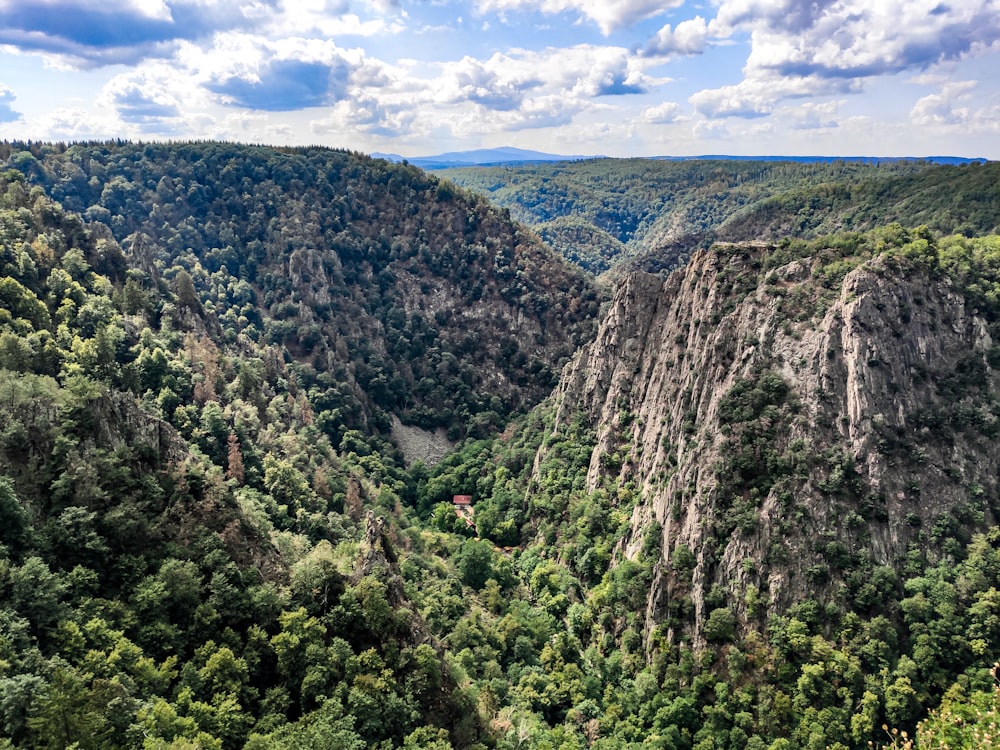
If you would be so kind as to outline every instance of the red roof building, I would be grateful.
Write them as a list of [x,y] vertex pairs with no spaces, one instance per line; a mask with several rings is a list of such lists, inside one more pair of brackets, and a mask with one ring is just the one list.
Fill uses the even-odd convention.
[[463,519],[467,526],[471,528],[475,527],[474,516],[474,510],[472,506],[472,495],[453,495],[453,504],[456,514],[459,518]]

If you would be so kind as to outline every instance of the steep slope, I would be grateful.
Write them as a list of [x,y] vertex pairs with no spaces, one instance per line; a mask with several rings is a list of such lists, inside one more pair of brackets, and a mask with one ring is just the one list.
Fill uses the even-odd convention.
[[[483,193],[498,205],[509,209],[514,218],[547,233],[552,246],[572,261],[595,273],[601,273],[634,256],[644,257],[646,265],[657,270],[678,268],[696,248],[710,245],[712,232],[737,215],[749,211],[756,204],[793,189],[804,189],[823,184],[851,185],[901,175],[919,176],[933,167],[927,163],[898,162],[878,165],[855,162],[817,163],[720,160],[672,161],[606,158],[553,164],[451,169],[439,173],[462,186]],[[559,220],[572,219],[590,225],[595,236],[608,235],[600,244],[608,249],[595,256],[580,240],[582,233],[554,232]],[[620,247],[607,244],[609,239],[618,242]]]
[[[931,562],[996,516],[1000,451],[994,441],[1000,422],[1000,351],[993,343],[996,337],[996,240],[969,241],[953,238],[938,247],[930,235],[894,227],[867,235],[791,247],[715,246],[665,281],[644,274],[629,276],[618,291],[597,336],[568,367],[559,388],[555,435],[583,414],[597,431],[586,480],[592,492],[611,480],[634,485],[640,498],[621,546],[627,557],[638,555],[650,525],[662,529],[662,550],[648,600],[647,630],[665,621],[674,637],[689,631],[702,635],[712,609],[730,609],[746,625],[811,597],[861,611],[874,607],[910,555]],[[693,621],[673,616],[681,599],[693,605]]]
[[[681,267],[694,250],[707,248],[713,241],[778,240],[785,236],[812,237],[839,231],[864,231],[896,221],[910,227],[927,224],[935,233],[992,234],[1000,222],[997,207],[998,163],[946,165],[910,161],[871,163],[856,162],[800,163],[788,161],[595,159],[572,163],[444,170],[441,174],[463,186],[480,192],[544,235],[548,243],[572,261],[598,275],[613,269],[615,274],[637,269],[656,273]],[[583,227],[598,241],[590,248]]]
[[590,335],[600,299],[593,285],[498,210],[415,168],[328,149],[277,149],[226,144],[107,144],[50,145],[2,144],[0,156],[67,208],[94,222],[108,225],[125,251],[133,275],[147,290],[165,281],[178,293],[183,328],[203,330],[226,346],[271,345],[286,362],[296,362],[323,430],[338,444],[347,429],[388,433],[393,413],[405,423],[427,428],[448,427],[454,436],[485,433],[502,425],[510,411],[528,407],[546,394],[554,382],[554,367]]
[[[388,446],[357,432],[344,434],[340,455],[320,429],[295,367],[267,341],[227,342],[210,316],[201,314],[191,288],[155,284],[133,269],[107,227],[66,212],[17,172],[0,175],[0,746],[112,748],[186,746],[210,749],[393,746],[433,739],[460,747],[475,746],[483,728],[470,700],[451,675],[440,640],[426,628],[389,539],[409,523],[399,501],[408,477]],[[370,518],[364,540],[357,524],[365,510]],[[402,541],[409,552],[420,535]]]

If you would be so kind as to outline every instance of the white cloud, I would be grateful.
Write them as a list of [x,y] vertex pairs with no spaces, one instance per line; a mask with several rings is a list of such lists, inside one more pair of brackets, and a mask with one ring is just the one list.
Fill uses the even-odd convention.
[[685,0],[484,0],[479,0],[478,8],[481,12],[498,11],[537,11],[548,14],[575,13],[587,18],[596,23],[605,36],[618,28],[630,25],[642,20],[660,15],[670,9],[682,6]]
[[379,65],[368,60],[361,49],[341,49],[332,40],[294,37],[271,40],[259,36],[233,32],[217,34],[210,49],[191,44],[183,44],[177,61],[190,72],[196,82],[217,95],[224,103],[258,110],[285,111],[331,104],[345,97],[356,76],[377,82]]
[[[816,98],[863,91],[868,80],[909,70],[927,71],[981,52],[1000,39],[1000,0],[966,0],[949,4],[934,0],[884,0],[876,4],[866,0],[722,0],[717,16],[707,26],[707,36],[736,39],[749,31],[750,50],[740,83],[697,92],[689,99],[702,116],[757,118],[771,114],[782,100],[800,97]],[[798,125],[802,128],[833,127],[826,105],[817,103],[810,109],[797,108],[804,117]],[[946,117],[942,108],[948,105],[939,96],[925,99],[913,113],[929,121]],[[677,31],[666,27],[649,44],[650,51],[677,43]],[[961,117],[960,107],[947,116]]]
[[193,123],[197,130],[205,133],[207,137],[218,140],[230,140],[246,142],[262,142],[287,144],[294,142],[294,133],[291,127],[286,124],[273,122],[269,114],[249,111],[230,113],[219,121],[207,117],[199,118],[199,122]]
[[641,93],[663,81],[648,76],[644,71],[651,63],[620,47],[592,45],[585,44],[564,48],[549,48],[538,51],[518,50],[511,53],[502,61],[505,68],[520,81],[533,82],[549,91],[561,91],[568,95],[590,97]]
[[134,64],[150,58],[167,58],[174,52],[179,41],[202,39],[221,29],[249,28],[267,6],[269,0],[255,0],[246,4],[224,0],[129,0],[112,4],[104,0],[0,0],[0,45],[8,45],[20,51],[41,55],[65,67],[90,68],[113,64]]
[[662,27],[658,32],[646,45],[645,54],[666,56],[676,54],[682,54],[689,55],[702,53],[706,47],[708,36],[708,24],[701,16],[678,23],[674,29],[668,24]]
[[87,109],[77,107],[75,108],[60,108],[48,113],[32,124],[48,138],[55,140],[74,140],[107,139],[130,135],[130,130],[122,121],[113,116]]
[[982,120],[981,113],[976,112],[972,107],[973,98],[971,94],[978,84],[974,81],[956,81],[943,84],[938,93],[927,95],[917,101],[910,114],[915,123],[924,127],[948,125],[969,125],[975,120]]
[[482,60],[468,56],[456,61],[431,66],[419,61],[406,61],[396,66],[380,65],[378,81],[370,83],[357,76],[348,94],[323,117],[311,120],[311,132],[323,135],[361,131],[383,137],[416,137],[421,134],[446,132],[450,138],[470,138],[491,133],[561,127],[574,123],[581,113],[609,110],[604,98],[643,92],[663,81],[647,76],[642,69],[652,63],[621,48],[581,45],[569,48],[534,51],[517,49]]
[[123,121],[150,127],[170,127],[182,116],[182,112],[192,109],[192,97],[197,94],[197,89],[192,88],[188,77],[166,63],[156,62],[127,73],[115,76],[103,87],[99,100],[101,104],[115,110]]
[[752,50],[746,65],[749,71],[767,69],[790,75],[818,75],[826,77],[862,77],[897,72],[910,69],[921,70],[944,61],[959,59],[980,47],[990,45],[1000,39],[1000,2],[996,0],[970,0],[948,4],[935,0],[883,0],[875,4],[867,0],[786,0],[776,3],[766,0],[725,0],[710,27],[710,33],[725,37],[742,28],[752,31]]
[[791,98],[816,97],[834,94],[850,93],[859,90],[860,83],[849,79],[823,79],[816,76],[789,77],[771,76],[760,76],[746,79],[737,84],[696,92],[689,99],[699,114],[709,118],[730,117],[757,118],[770,114],[778,102]]
[[795,129],[802,130],[814,130],[836,128],[839,124],[839,111],[846,103],[846,99],[838,99],[829,101],[817,102],[807,102],[794,106],[784,107],[777,111],[777,119]]
[[346,135],[360,131],[389,138],[402,137],[409,137],[428,132],[427,124],[420,121],[425,119],[426,110],[407,107],[401,104],[388,101],[380,101],[377,97],[355,92],[350,100],[337,103],[326,117],[310,121],[310,130],[317,135]]
[[435,86],[436,98],[443,102],[471,101],[488,109],[507,110],[517,109],[531,90],[541,85],[541,81],[515,59],[498,53],[488,60],[480,61],[467,56],[456,63],[447,65],[439,81],[440,86]]
[[370,37],[385,34],[396,34],[405,30],[405,14],[399,12],[397,8],[375,8],[376,13],[371,18],[364,18],[352,10],[350,0],[284,0],[277,12],[267,14],[267,21],[257,24],[257,28],[273,37],[288,36],[316,36],[329,39],[346,36]]
[[682,119],[682,109],[679,103],[668,101],[646,109],[643,113],[642,119],[646,122],[652,124],[667,124],[676,122]]

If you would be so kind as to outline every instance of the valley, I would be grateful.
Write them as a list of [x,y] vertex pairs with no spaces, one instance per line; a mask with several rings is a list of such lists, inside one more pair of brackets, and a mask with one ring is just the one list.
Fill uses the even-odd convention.
[[[434,171],[343,150],[208,143],[146,143],[0,143],[0,748],[454,748],[672,748],[777,750],[906,746],[894,729],[926,748],[979,746],[998,721],[992,665],[1000,658],[1000,182],[997,164],[597,160]],[[470,496],[471,511],[456,511],[455,496]]]

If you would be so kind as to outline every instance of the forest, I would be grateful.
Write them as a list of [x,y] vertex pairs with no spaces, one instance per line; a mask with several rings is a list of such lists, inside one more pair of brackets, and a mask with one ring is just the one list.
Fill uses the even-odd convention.
[[911,227],[925,225],[937,233],[988,234],[997,232],[996,206],[1000,196],[997,163],[942,165],[919,161],[840,161],[818,162],[616,159],[597,159],[567,163],[455,168],[437,172],[464,187],[476,190],[532,228],[557,252],[596,275],[638,268],[655,271],[672,270],[683,265],[694,250],[710,246],[715,241],[777,241],[786,236],[811,238],[842,231],[864,231],[896,221]]
[[[698,750],[899,747],[984,747],[1000,722],[993,665],[1000,656],[1000,529],[970,511],[924,530],[928,545],[889,567],[828,543],[816,581],[844,581],[781,610],[746,590],[739,617],[725,590],[707,591],[705,628],[692,631],[694,600],[678,595],[660,626],[646,628],[647,597],[665,565],[680,579],[694,571],[695,550],[677,546],[665,560],[659,529],[651,526],[627,554],[623,541],[643,491],[621,475],[628,448],[601,457],[598,487],[587,486],[598,434],[592,415],[562,410],[559,373],[581,345],[591,341],[610,292],[591,275],[605,266],[558,255],[510,209],[441,177],[345,151],[209,143],[151,144],[0,143],[0,747],[165,750],[263,748],[694,748]],[[964,297],[992,326],[1000,316],[1000,205],[980,179],[992,165],[945,168],[900,164],[857,181],[858,165],[787,167],[817,171],[803,183],[782,165],[739,164],[740,175],[701,187],[682,201],[693,212],[702,189],[739,203],[753,226],[780,226],[777,217],[822,197],[826,180],[855,180],[850,205],[910,208],[828,236],[819,208],[809,232],[768,246],[761,272],[819,258],[806,286],[819,299],[852,269],[874,261],[902,276],[920,271]],[[768,464],[749,437],[795,406],[777,377],[764,373],[730,390],[720,424],[753,465],[730,481],[759,487],[798,470],[796,463]],[[999,403],[989,387],[1000,358],[992,356],[939,384],[981,402],[981,411],[940,414],[927,431],[972,430],[994,437]],[[987,198],[932,221],[916,210],[932,172]],[[455,449],[433,466],[406,459],[393,438],[395,422],[445,434]],[[665,192],[634,224],[594,250],[610,264],[667,209]],[[582,245],[596,242],[586,215],[563,213]],[[451,505],[455,493],[474,496],[475,524],[468,526]],[[634,184],[648,196],[665,189],[637,169]],[[753,206],[726,180],[754,182]],[[747,293],[736,280],[726,292],[734,301]],[[560,182],[553,201],[573,200]],[[622,176],[636,165],[604,165]],[[612,179],[602,189],[630,195]]]

